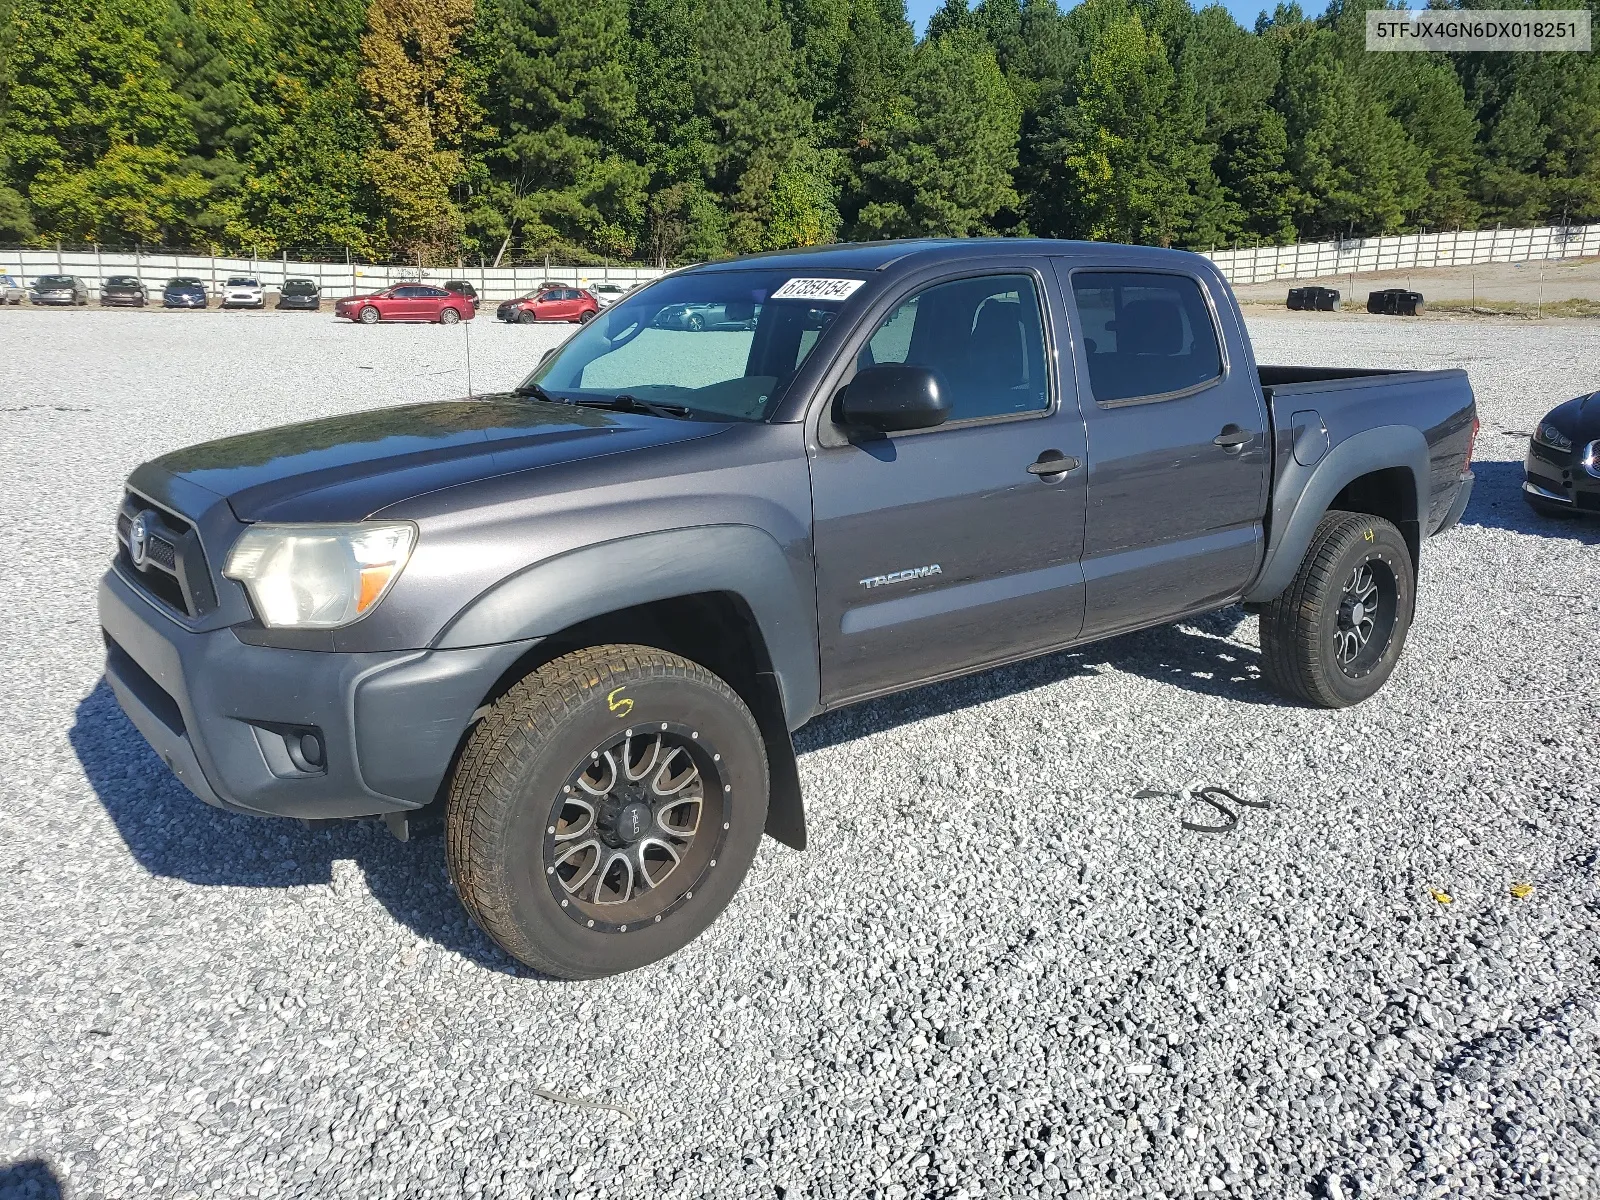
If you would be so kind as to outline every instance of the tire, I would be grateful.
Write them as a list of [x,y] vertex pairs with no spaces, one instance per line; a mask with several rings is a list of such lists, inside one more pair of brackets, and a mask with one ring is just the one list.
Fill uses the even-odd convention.
[[536,323],[537,319],[536,314],[529,310],[521,310],[516,317],[516,322],[520,324],[531,324]]
[[460,322],[461,316],[458,310],[450,307],[443,308],[439,315],[439,323],[443,325],[453,325]]
[[697,313],[690,313],[685,320],[685,326],[688,331],[697,332],[703,331],[705,327],[705,322],[703,316]]
[[[644,645],[605,645],[574,651],[545,665],[516,684],[473,729],[450,781],[446,811],[446,850],[450,876],[469,914],[507,953],[544,974],[569,979],[602,977],[642,967],[680,949],[706,929],[730,902],[751,864],[765,826],[769,776],[763,740],[749,709],[725,682],[698,664]],[[639,888],[633,856],[661,853],[649,845],[668,824],[688,825],[693,812],[694,828],[677,848],[657,886]],[[638,765],[637,783],[627,783],[600,753]],[[667,769],[688,775],[694,774],[663,793],[656,789]],[[609,880],[622,901],[596,903]],[[672,794],[693,796],[702,798],[666,803]],[[625,843],[624,826],[632,827],[636,842]],[[625,882],[617,859],[629,859]],[[589,805],[596,785],[607,792]],[[564,824],[570,831],[559,841],[555,831]]]
[[581,325],[586,324],[598,314],[594,311],[590,310],[582,310],[577,317],[577,322]]
[[366,306],[358,313],[358,319],[361,323],[370,325],[377,323],[381,320],[381,313],[374,307],[370,306]]
[[[1377,692],[1389,677],[1402,651],[1415,605],[1415,573],[1409,550],[1400,532],[1388,521],[1366,514],[1333,510],[1321,519],[1298,571],[1288,588],[1261,611],[1260,632],[1263,673],[1266,682],[1281,694],[1316,707],[1341,708],[1357,704]],[[1353,605],[1349,602],[1370,595],[1374,600]]]

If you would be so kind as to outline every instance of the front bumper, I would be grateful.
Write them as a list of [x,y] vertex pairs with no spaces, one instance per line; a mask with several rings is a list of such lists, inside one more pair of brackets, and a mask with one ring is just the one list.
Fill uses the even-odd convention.
[[241,307],[258,308],[264,307],[265,301],[263,296],[243,295],[230,295],[223,298],[221,306],[225,308],[237,308]]
[[[458,650],[424,650],[353,654],[293,650],[245,644],[228,627],[199,633],[185,629],[157,609],[113,567],[102,580],[97,603],[107,650],[105,677],[125,713],[182,783],[202,800],[217,807],[259,815],[311,818],[371,816],[420,808],[436,797],[472,716],[504,672],[535,643],[528,641]],[[313,768],[296,749],[308,729],[320,739],[322,762]]]
[[77,304],[77,297],[70,293],[60,293],[47,295],[33,294],[30,299],[33,304],[50,305],[64,305],[69,306]]
[[207,307],[207,300],[200,297],[178,296],[165,296],[163,300],[163,306],[170,308],[190,308],[201,309]]
[[280,298],[275,306],[279,309],[312,310],[318,310],[321,306],[321,299],[311,298]]
[[101,304],[105,306],[146,306],[147,300],[145,296],[133,294],[110,294],[101,296]]
[[1575,512],[1600,515],[1600,479],[1584,465],[1582,444],[1570,452],[1558,451],[1530,441],[1525,461],[1524,494],[1547,504],[1570,507]]

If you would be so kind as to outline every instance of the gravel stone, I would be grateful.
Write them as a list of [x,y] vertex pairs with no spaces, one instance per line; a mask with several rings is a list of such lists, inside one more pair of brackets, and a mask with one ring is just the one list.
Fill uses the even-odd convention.
[[[513,384],[566,327],[352,327],[307,314],[0,310],[0,424],[9,475],[0,495],[0,682],[7,700],[0,766],[0,1196],[338,1197],[913,1196],[1600,1197],[1600,890],[1594,750],[1600,736],[1600,527],[1537,519],[1517,496],[1527,432],[1550,405],[1599,385],[1600,322],[1409,321],[1251,315],[1260,361],[1470,369],[1483,416],[1474,499],[1461,528],[1428,546],[1408,652],[1384,692],[1336,714],[1285,706],[1259,684],[1257,623],[1237,608],[830,714],[797,735],[814,848],[802,855],[768,842],[727,915],[681,955],[619,979],[569,985],[533,977],[465,921],[448,887],[438,837],[397,843],[374,821],[307,827],[216,812],[188,796],[123,717],[102,683],[94,601],[123,477],[144,458],[211,437],[384,404],[461,395],[468,335],[478,391]],[[1224,838],[1186,833],[1177,789],[1211,783],[1276,800]],[[637,1115],[576,1108],[536,1093],[609,1101]]]

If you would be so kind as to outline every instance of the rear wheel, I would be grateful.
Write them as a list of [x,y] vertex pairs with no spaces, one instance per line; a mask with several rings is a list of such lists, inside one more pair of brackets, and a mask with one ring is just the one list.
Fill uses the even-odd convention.
[[473,730],[450,783],[447,805],[447,855],[451,877],[472,918],[507,952],[538,971],[565,978],[592,978],[634,969],[671,954],[699,935],[727,906],[749,868],[765,826],[769,778],[763,742],[750,711],[728,684],[696,663],[648,646],[608,645],[576,651],[548,663],[513,687]]
[[1388,521],[1366,514],[1330,510],[1321,520],[1297,574],[1287,589],[1263,610],[1260,621],[1263,675],[1278,692],[1318,707],[1341,708],[1361,702],[1382,688],[1400,656],[1415,604],[1415,578],[1410,552],[1400,532]]
[[359,316],[360,323],[369,324],[379,323],[381,315],[375,307],[368,306],[361,309]]
[[439,323],[446,325],[453,325],[460,322],[461,318],[459,311],[457,309],[448,307],[441,310],[439,317]]
[[595,311],[591,310],[585,310],[579,313],[577,320],[579,324],[586,324],[597,315]]

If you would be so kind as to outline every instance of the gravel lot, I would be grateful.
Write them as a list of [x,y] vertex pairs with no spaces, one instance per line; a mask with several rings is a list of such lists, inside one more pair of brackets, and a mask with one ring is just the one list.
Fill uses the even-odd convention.
[[[1236,610],[840,712],[800,734],[815,847],[802,855],[768,842],[732,910],[686,953],[621,979],[573,985],[530,978],[467,924],[448,890],[439,839],[399,844],[373,822],[312,830],[209,810],[182,790],[122,716],[102,683],[93,597],[123,476],[146,456],[213,436],[374,405],[460,394],[464,328],[338,326],[325,314],[0,311],[0,423],[9,479],[0,493],[0,678],[8,704],[0,757],[0,1196],[666,1196],[1600,1196],[1600,805],[1593,760],[1600,733],[1600,529],[1535,519],[1516,497],[1526,433],[1549,404],[1600,384],[1600,322],[1406,324],[1380,318],[1251,317],[1263,361],[1470,368],[1483,415],[1478,488],[1463,526],[1428,549],[1408,651],[1389,687],[1361,708],[1333,714],[1282,706],[1258,683],[1256,623]],[[564,331],[477,322],[471,336],[477,387],[511,383]],[[1274,801],[1219,838],[1181,828],[1205,811],[1135,793],[1205,783]]]

